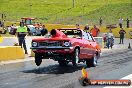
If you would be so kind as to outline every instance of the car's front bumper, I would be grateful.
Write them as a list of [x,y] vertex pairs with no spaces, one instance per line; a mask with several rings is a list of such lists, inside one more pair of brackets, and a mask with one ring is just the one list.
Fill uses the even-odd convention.
[[29,49],[36,50],[34,49],[39,50],[39,49],[44,50],[58,50],[69,49],[73,49],[73,47],[68,47],[56,46],[51,47],[53,46],[45,46],[47,47],[43,46],[38,46],[40,47],[32,47]]
[[62,47],[59,46],[55,47],[31,47],[30,50],[31,48],[34,53],[38,53],[42,55],[43,55],[44,58],[55,58],[53,59],[58,58],[56,59],[61,58],[67,58],[72,56],[73,55],[74,47]]
[[74,47],[69,47],[55,46],[45,46],[47,47],[43,46],[38,46],[40,47],[31,47],[30,50],[31,48],[34,53],[44,53],[51,52],[61,54],[72,53],[74,51]]

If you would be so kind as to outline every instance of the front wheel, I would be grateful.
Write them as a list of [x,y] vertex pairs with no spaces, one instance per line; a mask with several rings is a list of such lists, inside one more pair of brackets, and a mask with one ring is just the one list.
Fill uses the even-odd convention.
[[37,66],[41,66],[40,65],[42,62],[42,55],[37,53],[35,53],[35,62]]
[[77,66],[79,61],[79,49],[75,49],[73,58],[72,62],[73,66]]
[[94,55],[91,59],[87,60],[86,59],[86,63],[87,67],[96,67],[97,65],[97,58],[98,58],[96,54],[94,54]]

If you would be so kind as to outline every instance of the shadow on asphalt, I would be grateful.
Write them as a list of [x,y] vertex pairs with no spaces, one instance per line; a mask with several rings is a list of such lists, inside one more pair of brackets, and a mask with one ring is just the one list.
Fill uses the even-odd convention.
[[70,73],[80,70],[84,67],[85,68],[87,68],[86,65],[82,64],[80,64],[77,66],[75,66],[75,67],[69,64],[66,66],[60,66],[58,64],[54,65],[50,65],[46,67],[40,67],[35,69],[29,70],[25,70],[21,72],[27,73],[31,73],[40,74],[59,74]]

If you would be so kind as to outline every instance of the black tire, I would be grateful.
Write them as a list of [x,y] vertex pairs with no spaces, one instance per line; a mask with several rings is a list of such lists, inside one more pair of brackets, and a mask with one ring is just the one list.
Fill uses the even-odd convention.
[[42,55],[41,55],[37,53],[35,53],[35,62],[37,66],[41,66],[40,65],[42,62]]
[[77,66],[79,61],[79,49],[75,49],[74,52],[73,58],[72,62],[73,66]]
[[68,61],[64,60],[60,60],[58,62],[60,67],[61,66],[67,66],[68,65]]
[[97,65],[97,60],[98,58],[96,54],[94,54],[94,55],[91,59],[87,60],[86,59],[86,63],[87,67],[96,67]]

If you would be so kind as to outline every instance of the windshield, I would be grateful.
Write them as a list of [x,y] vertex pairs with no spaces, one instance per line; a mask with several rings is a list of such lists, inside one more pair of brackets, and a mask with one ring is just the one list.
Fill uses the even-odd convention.
[[82,31],[81,30],[73,29],[60,29],[60,31],[64,33],[68,38],[82,38]]
[[25,24],[32,25],[34,22],[34,20],[28,19],[22,19],[22,20]]

